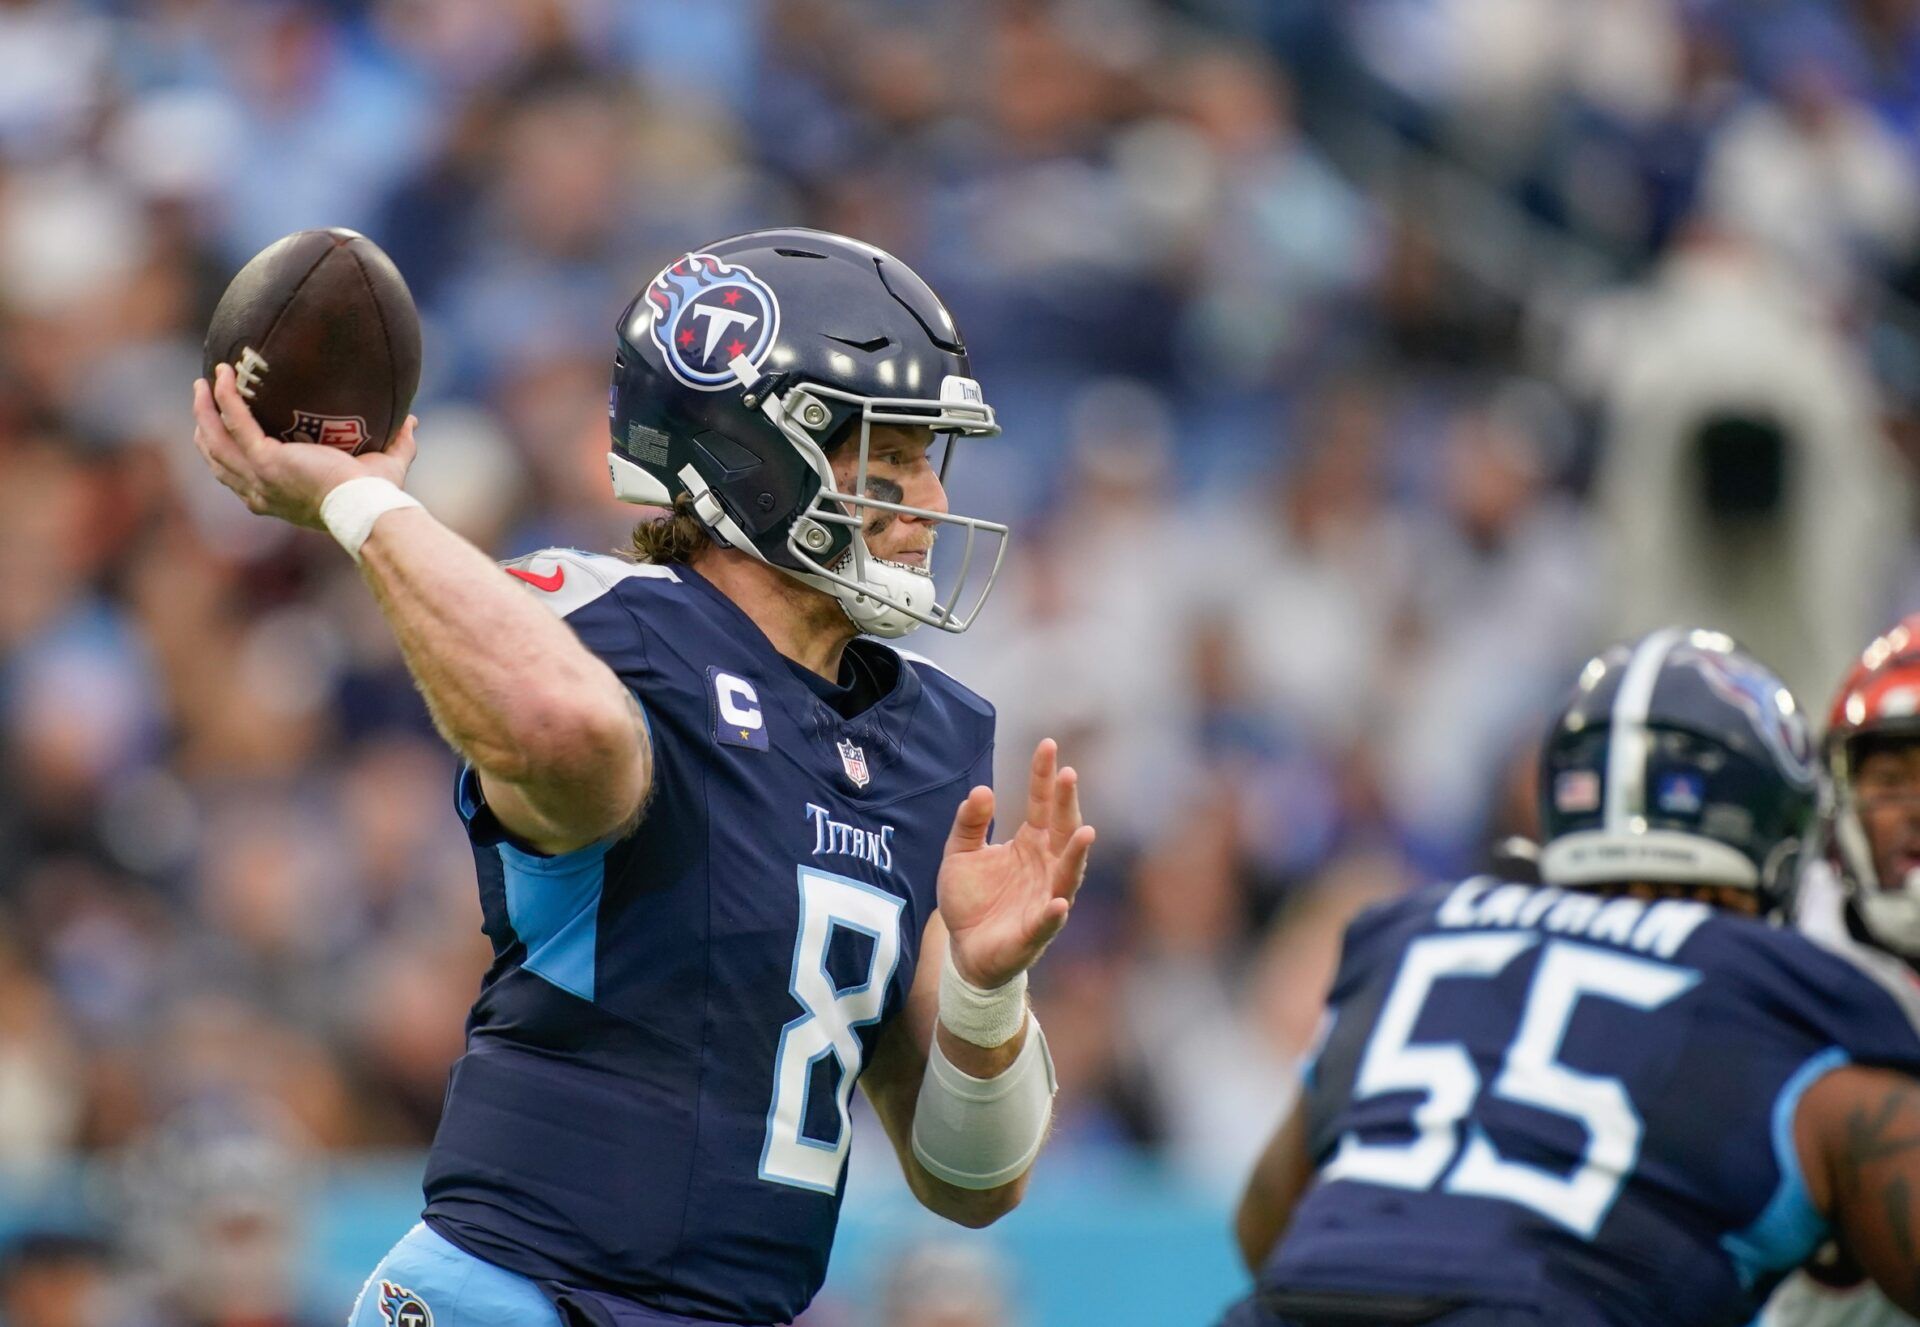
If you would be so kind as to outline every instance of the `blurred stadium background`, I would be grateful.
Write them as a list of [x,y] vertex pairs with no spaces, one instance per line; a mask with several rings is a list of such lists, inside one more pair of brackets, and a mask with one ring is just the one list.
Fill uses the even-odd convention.
[[1542,713],[1587,650],[1625,631],[1685,617],[1732,629],[1820,706],[1851,651],[1920,597],[1913,477],[1920,423],[1920,5],[1913,0],[293,0],[0,0],[0,1143],[0,1319],[10,1327],[230,1327],[339,1322],[365,1270],[414,1219],[420,1161],[484,956],[470,860],[449,803],[451,767],[351,566],[327,540],[252,518],[204,472],[189,442],[188,395],[211,302],[244,258],[290,229],[347,224],[389,249],[428,320],[417,493],[442,517],[501,558],[551,543],[615,547],[633,516],[606,493],[603,404],[614,315],[672,253],[718,234],[796,220],[869,237],[915,264],[956,309],[1008,434],[962,456],[954,505],[1015,522],[1014,552],[984,624],[964,639],[916,642],[1001,705],[1003,753],[1054,732],[1083,771],[1102,843],[1081,909],[1034,983],[1059,1059],[1062,1113],[1027,1209],[979,1236],[918,1217],[866,1126],[831,1281],[805,1327],[1009,1327],[1201,1323],[1239,1288],[1226,1217],[1245,1167],[1283,1106],[1348,914],[1371,899],[1481,863],[1492,838],[1530,826],[1530,750]]

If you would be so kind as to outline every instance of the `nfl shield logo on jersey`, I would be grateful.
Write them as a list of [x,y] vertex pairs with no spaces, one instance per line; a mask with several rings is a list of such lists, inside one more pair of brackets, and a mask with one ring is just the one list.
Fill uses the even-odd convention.
[[870,783],[870,773],[863,749],[849,740],[841,739],[837,743],[845,772],[856,787],[864,789]]
[[408,1289],[383,1280],[381,1286],[380,1312],[384,1321],[392,1327],[433,1327],[433,1315],[423,1299]]

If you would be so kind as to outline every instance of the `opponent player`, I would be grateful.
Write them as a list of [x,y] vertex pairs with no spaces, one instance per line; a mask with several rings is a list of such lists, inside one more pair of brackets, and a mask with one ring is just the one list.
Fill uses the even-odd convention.
[[[1796,920],[1808,934],[1876,946],[1920,969],[1920,617],[1908,618],[1872,642],[1850,670],[1831,703],[1823,748],[1831,795],[1823,819],[1824,859],[1810,865],[1803,879]],[[1761,1320],[1769,1327],[1911,1327],[1917,1320],[1894,1307],[1843,1252],[1830,1246],[1778,1289]]]
[[642,561],[549,550],[502,569],[435,521],[396,487],[415,451],[411,420],[387,453],[358,457],[263,438],[225,366],[195,393],[198,444],[219,476],[257,511],[328,530],[357,558],[445,735],[467,760],[456,794],[477,861],[485,925],[495,949],[427,1167],[425,1219],[378,1265],[353,1313],[353,1327],[787,1323],[822,1281],[842,1194],[853,1083],[862,1082],[922,1203],[962,1224],[985,1225],[1017,1204],[1049,1121],[1054,1080],[1042,1033],[1026,1012],[1025,973],[1065,922],[1094,833],[1081,823],[1075,776],[1042,741],[1016,832],[990,846],[992,709],[937,669],[878,642],[922,623],[963,630],[998,563],[968,556],[949,595],[936,597],[929,559],[942,527],[1002,540],[1005,528],[948,513],[941,473],[955,437],[997,433],[948,310],[912,271],[884,251],[838,236],[792,229],[736,236],[682,257],[647,285],[620,320],[610,405],[615,493],[674,513],[635,532]]
[[1886,956],[1851,945],[1837,951],[1764,921],[1783,908],[1802,834],[1814,812],[1815,765],[1801,715],[1779,681],[1721,635],[1676,628],[1592,660],[1543,750],[1541,887],[1482,878],[1417,894],[1364,916],[1351,927],[1330,999],[1333,1022],[1299,1107],[1264,1154],[1238,1212],[1237,1233],[1259,1289],[1228,1317],[1232,1324],[1745,1325],[1779,1278],[1833,1233],[1897,1303],[1920,1303],[1920,1081],[1920,992]]

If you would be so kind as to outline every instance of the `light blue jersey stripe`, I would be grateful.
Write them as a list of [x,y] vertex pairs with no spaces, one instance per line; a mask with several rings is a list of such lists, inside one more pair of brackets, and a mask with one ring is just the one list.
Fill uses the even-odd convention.
[[510,923],[527,949],[522,967],[586,1001],[594,1000],[598,913],[605,881],[604,860],[612,843],[604,841],[556,857],[541,856],[502,842],[496,846],[504,867],[505,894]]
[[1774,1103],[1771,1119],[1772,1148],[1781,1179],[1772,1197],[1752,1225],[1721,1239],[1744,1288],[1751,1289],[1765,1278],[1800,1265],[1829,1235],[1829,1223],[1814,1207],[1806,1187],[1795,1140],[1794,1120],[1803,1094],[1822,1076],[1850,1062],[1845,1050],[1835,1047],[1811,1057],[1783,1086]]

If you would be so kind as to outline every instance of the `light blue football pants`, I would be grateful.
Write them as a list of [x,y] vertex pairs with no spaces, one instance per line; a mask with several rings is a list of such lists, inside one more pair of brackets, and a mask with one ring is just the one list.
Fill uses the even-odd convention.
[[416,1224],[378,1264],[357,1299],[348,1320],[348,1327],[560,1327],[560,1318],[541,1290],[531,1281],[462,1251],[422,1224]]

